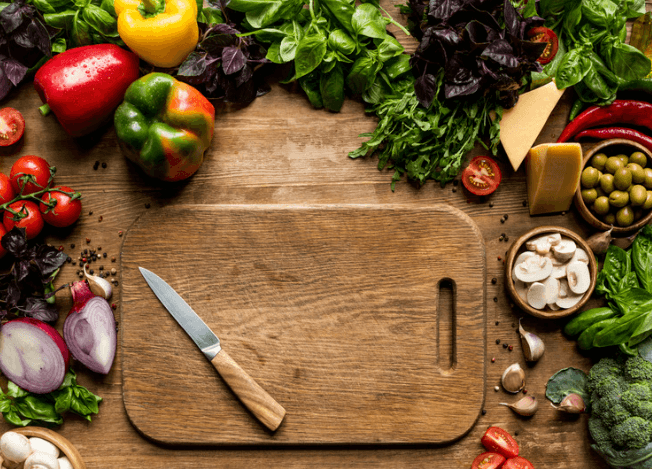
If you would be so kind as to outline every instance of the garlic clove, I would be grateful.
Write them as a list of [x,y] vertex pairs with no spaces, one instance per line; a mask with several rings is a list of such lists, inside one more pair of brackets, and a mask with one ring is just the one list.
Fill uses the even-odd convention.
[[613,224],[608,231],[600,233],[595,234],[590,237],[586,240],[587,245],[588,245],[593,253],[598,256],[606,253],[613,239],[611,233],[613,229]]
[[526,396],[516,402],[511,404],[505,403],[499,403],[499,405],[503,405],[508,407],[512,410],[519,415],[527,417],[531,416],[535,414],[538,408],[538,402],[535,397],[531,396]]
[[519,319],[519,328],[518,330],[520,335],[523,352],[526,361],[531,362],[535,362],[539,360],[544,353],[545,349],[545,345],[539,336],[524,330],[521,324],[521,319]]
[[505,391],[512,393],[518,393],[524,388],[525,384],[525,373],[518,363],[514,363],[507,368],[504,372],[501,378],[501,383]]
[[583,399],[579,394],[571,393],[564,397],[564,398],[559,405],[551,405],[556,409],[565,412],[573,414],[578,414],[582,413],[586,411],[586,406]]
[[103,278],[98,276],[91,275],[86,271],[87,263],[84,267],[84,274],[89,285],[89,287],[92,293],[103,298],[107,300],[112,296],[112,288],[110,282]]

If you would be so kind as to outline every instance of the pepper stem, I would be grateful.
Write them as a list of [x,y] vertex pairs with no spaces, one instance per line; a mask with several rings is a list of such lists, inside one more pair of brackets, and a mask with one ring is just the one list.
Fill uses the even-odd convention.
[[144,8],[147,13],[151,14],[156,12],[158,6],[156,2],[152,0],[141,0],[141,2]]
[[47,116],[51,111],[51,109],[50,107],[47,103],[38,108],[40,109],[39,110],[43,116]]

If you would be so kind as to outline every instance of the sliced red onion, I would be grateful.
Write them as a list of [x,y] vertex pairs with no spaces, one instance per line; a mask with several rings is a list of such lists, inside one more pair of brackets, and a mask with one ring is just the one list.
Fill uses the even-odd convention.
[[21,318],[6,322],[0,330],[0,369],[8,378],[22,389],[39,394],[45,394],[55,390],[62,384],[69,364],[69,352],[64,341],[61,336],[53,327],[42,321],[31,318]]
[[81,281],[73,284],[71,288],[74,304],[65,321],[63,329],[63,336],[74,358],[93,371],[104,374],[108,374],[112,366],[115,356],[117,344],[116,325],[112,310],[107,301],[102,297],[93,295],[88,286],[85,282]]

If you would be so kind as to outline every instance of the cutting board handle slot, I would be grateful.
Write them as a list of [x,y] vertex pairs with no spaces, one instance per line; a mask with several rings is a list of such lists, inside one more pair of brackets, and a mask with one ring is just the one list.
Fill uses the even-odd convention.
[[437,289],[436,312],[437,342],[437,366],[443,374],[449,374],[454,371],[456,363],[456,344],[457,340],[456,335],[456,285],[453,279],[447,278],[443,278],[438,282]]

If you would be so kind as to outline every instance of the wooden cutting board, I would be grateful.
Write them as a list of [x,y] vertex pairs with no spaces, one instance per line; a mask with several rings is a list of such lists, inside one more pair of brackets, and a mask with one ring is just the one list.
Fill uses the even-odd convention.
[[[340,206],[275,206],[180,205],[147,211],[126,233],[122,254],[122,319],[119,325],[122,347],[124,404],[132,424],[147,437],[164,444],[350,444],[447,443],[461,437],[475,424],[484,403],[486,357],[485,250],[482,236],[471,218],[449,206],[421,207],[344,205]],[[288,411],[284,422],[274,434],[268,431],[242,406],[187,335],[156,299],[137,269],[140,265],[158,274],[178,292],[217,334],[224,349]]]

